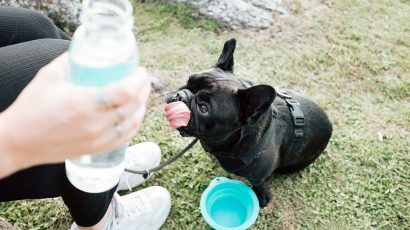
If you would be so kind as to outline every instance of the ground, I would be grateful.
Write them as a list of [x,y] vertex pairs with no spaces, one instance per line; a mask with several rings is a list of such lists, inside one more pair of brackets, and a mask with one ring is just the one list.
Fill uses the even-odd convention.
[[[410,229],[410,38],[410,0],[383,1],[325,0],[316,5],[294,4],[294,16],[283,18],[278,17],[276,25],[265,31],[245,31],[233,32],[218,28],[216,22],[200,19],[187,7],[176,8],[166,4],[148,2],[143,4],[135,2],[137,31],[142,64],[166,80],[171,89],[185,82],[189,73],[205,69],[214,64],[225,40],[234,37],[238,40],[235,64],[237,77],[296,90],[312,98],[324,108],[333,124],[334,133],[326,151],[314,164],[296,174],[275,176],[270,185],[273,197],[269,206],[262,210],[253,229]],[[209,229],[200,214],[199,207],[200,196],[212,178],[219,176],[231,176],[207,156],[200,146],[196,146],[191,152],[164,170],[155,174],[152,179],[141,186],[160,185],[166,187],[172,193],[172,212],[162,229]],[[0,204],[0,215],[20,229],[66,229],[72,221],[60,198],[37,201],[21,201]],[[163,115],[163,96],[157,94],[152,96],[152,101],[144,123],[138,135],[133,139],[135,143],[148,140],[158,142],[166,159],[189,143],[191,139],[182,137],[168,127]]]

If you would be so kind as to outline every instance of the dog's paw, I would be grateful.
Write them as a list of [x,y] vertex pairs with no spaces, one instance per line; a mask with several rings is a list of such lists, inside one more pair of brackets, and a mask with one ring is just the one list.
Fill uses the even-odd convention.
[[270,201],[272,197],[272,194],[269,192],[266,193],[258,195],[259,204],[261,208],[263,208],[267,206]]
[[272,196],[271,192],[267,189],[262,187],[254,187],[253,189],[255,192],[259,201],[259,204],[261,208],[263,208],[267,206],[270,201],[272,197]]

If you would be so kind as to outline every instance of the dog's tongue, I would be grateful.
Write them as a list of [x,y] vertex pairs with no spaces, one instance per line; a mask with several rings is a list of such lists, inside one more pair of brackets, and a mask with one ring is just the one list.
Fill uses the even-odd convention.
[[176,101],[165,105],[165,114],[167,119],[170,123],[171,128],[177,128],[185,126],[187,126],[189,122],[190,118],[190,111],[186,104],[180,101]]

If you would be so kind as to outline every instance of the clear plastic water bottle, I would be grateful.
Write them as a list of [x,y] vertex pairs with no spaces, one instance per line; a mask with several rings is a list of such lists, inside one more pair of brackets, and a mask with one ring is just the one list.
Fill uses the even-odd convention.
[[[129,76],[138,64],[138,56],[135,37],[132,31],[134,21],[132,11],[132,6],[128,0],[83,0],[83,6],[82,13],[80,17],[81,25],[75,32],[70,47],[70,62],[69,81],[77,85],[93,87],[101,87]],[[97,193],[109,190],[117,184],[124,169],[124,162],[125,150],[128,144],[125,144],[111,151],[90,155],[86,155],[65,161],[66,173],[69,180],[74,186],[83,191],[91,193]]]

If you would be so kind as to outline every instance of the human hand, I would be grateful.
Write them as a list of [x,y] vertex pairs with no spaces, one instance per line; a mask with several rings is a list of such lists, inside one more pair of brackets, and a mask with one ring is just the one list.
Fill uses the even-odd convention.
[[[111,84],[102,89],[74,86],[64,79],[68,62],[68,55],[64,54],[40,70],[36,76],[22,92],[17,99],[7,110],[0,114],[0,143],[2,147],[0,154],[7,153],[15,171],[20,169],[39,164],[60,162],[66,159],[85,154],[97,153],[110,150],[130,140],[135,134],[143,120],[150,91],[150,83],[144,68],[139,68],[135,74],[117,83]],[[97,102],[100,97],[105,98],[105,103]]]

